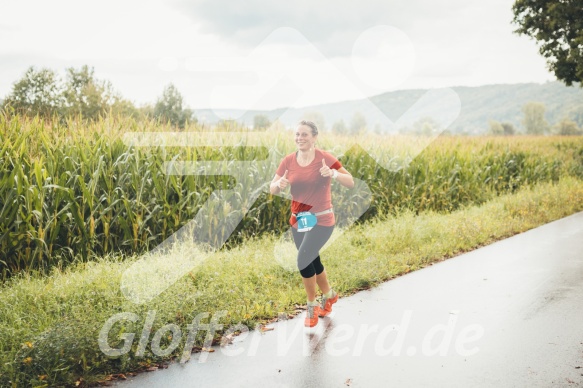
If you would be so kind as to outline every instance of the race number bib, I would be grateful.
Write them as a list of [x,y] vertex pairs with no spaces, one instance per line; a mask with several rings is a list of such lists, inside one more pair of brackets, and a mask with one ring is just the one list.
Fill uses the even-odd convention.
[[306,232],[312,229],[317,223],[317,217],[313,214],[309,212],[301,212],[296,215],[298,232]]

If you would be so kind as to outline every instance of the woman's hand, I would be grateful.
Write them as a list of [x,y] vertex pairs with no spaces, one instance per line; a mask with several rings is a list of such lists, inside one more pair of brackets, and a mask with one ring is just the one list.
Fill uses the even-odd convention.
[[284,174],[278,181],[277,187],[278,186],[280,190],[282,190],[289,186],[289,180],[287,179],[287,175],[288,171],[287,169]]
[[333,174],[332,170],[326,165],[325,160],[326,159],[322,159],[322,168],[319,170],[322,177],[331,177]]
[[330,169],[326,164],[324,159],[322,159],[322,166],[320,170],[322,177],[332,177],[336,179],[340,184],[348,188],[354,188],[354,181],[352,176],[343,166],[338,170]]
[[284,189],[291,185],[290,184],[289,180],[287,178],[288,171],[287,169],[282,177],[281,177],[277,174],[276,173],[270,185],[270,193],[275,195],[282,191]]

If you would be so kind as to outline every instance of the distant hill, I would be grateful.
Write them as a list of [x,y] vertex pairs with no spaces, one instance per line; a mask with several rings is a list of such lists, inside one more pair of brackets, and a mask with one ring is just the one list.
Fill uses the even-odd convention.
[[[459,95],[461,102],[461,114],[448,129],[454,133],[481,134],[489,129],[489,120],[512,123],[518,130],[523,130],[522,120],[523,116],[522,107],[529,102],[542,102],[546,108],[546,119],[552,125],[566,117],[576,121],[579,126],[583,126],[583,88],[578,86],[568,87],[559,82],[550,82],[543,84],[532,83],[488,85],[476,87],[451,87]],[[252,127],[255,114],[267,115],[271,120],[279,119],[285,126],[292,126],[309,112],[319,112],[323,117],[328,130],[334,122],[343,119],[348,126],[355,112],[362,113],[371,129],[379,126],[383,114],[394,122],[428,90],[415,89],[390,92],[374,96],[367,99],[348,101],[297,108],[287,109],[283,108],[269,111],[249,111],[224,109],[218,112],[208,109],[195,110],[195,114],[202,122],[215,123],[219,121],[219,116],[232,118]]]

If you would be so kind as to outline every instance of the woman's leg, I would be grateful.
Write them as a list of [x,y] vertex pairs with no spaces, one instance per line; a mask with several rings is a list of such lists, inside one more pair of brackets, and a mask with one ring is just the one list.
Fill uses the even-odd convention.
[[327,276],[325,268],[320,274],[316,274],[316,282],[322,293],[325,294],[329,292],[331,288],[328,281]]
[[298,249],[298,264],[309,302],[315,300],[316,294],[316,284],[325,293],[330,290],[325,270],[320,260],[319,251],[329,239],[335,226],[328,227],[324,226],[316,226],[311,231],[302,233],[292,229],[295,244]]
[[302,277],[302,279],[307,296],[307,300],[310,301],[314,301],[316,298],[316,284],[317,284],[316,280],[316,275],[313,276],[309,278],[307,278]]

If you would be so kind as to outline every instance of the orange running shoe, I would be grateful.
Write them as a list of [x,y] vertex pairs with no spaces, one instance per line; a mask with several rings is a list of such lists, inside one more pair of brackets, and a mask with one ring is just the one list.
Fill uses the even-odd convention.
[[318,321],[318,316],[321,314],[320,309],[321,311],[320,306],[316,305],[312,305],[308,304],[307,309],[306,316],[304,324],[305,327],[313,327],[317,325]]
[[323,294],[322,298],[321,307],[319,310],[319,316],[321,317],[328,316],[332,311],[332,305],[337,302],[338,298],[338,293],[334,292],[333,296],[329,298],[326,298]]

